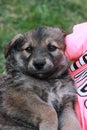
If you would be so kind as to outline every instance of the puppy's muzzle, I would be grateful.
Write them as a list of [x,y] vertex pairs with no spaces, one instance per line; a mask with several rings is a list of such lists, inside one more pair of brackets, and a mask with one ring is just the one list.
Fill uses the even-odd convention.
[[46,63],[45,59],[37,59],[33,61],[33,65],[35,68],[35,69],[39,70],[43,69]]

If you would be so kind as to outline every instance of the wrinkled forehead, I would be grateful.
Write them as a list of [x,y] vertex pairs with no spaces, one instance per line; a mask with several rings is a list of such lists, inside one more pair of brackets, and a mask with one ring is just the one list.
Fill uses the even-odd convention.
[[60,40],[64,39],[63,36],[62,31],[58,28],[44,27],[39,27],[35,29],[30,31],[31,32],[26,33],[26,37],[28,41],[29,40],[31,39],[39,42],[44,40],[48,38],[50,38],[54,40]]

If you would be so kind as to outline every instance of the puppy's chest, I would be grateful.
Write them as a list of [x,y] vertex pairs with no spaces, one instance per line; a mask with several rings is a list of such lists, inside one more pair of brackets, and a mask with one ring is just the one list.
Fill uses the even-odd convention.
[[62,89],[62,85],[61,81],[57,81],[59,82],[52,82],[54,83],[48,82],[43,82],[35,83],[37,84],[33,86],[33,89],[36,94],[43,100],[49,104],[51,106],[55,107],[55,109],[59,109],[60,105],[62,101],[63,93],[61,93]]
[[61,87],[60,86],[56,86],[55,84],[54,88],[53,88],[49,91],[47,101],[50,106],[54,107],[57,112],[59,113],[60,107],[63,107],[61,106],[63,97],[64,96],[62,92],[61,94]]

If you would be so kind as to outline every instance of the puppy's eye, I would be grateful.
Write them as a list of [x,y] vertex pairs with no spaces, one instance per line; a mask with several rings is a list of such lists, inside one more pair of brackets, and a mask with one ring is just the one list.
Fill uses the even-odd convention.
[[34,47],[30,46],[25,49],[28,53],[32,53],[33,49],[33,48]]
[[55,51],[56,51],[57,47],[56,46],[51,44],[50,42],[47,47],[50,52]]

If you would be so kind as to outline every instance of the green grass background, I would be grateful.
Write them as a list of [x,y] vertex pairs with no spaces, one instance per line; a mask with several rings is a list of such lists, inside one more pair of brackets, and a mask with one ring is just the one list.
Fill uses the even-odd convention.
[[3,50],[5,43],[7,43],[15,34],[19,33],[23,33],[27,31],[32,28],[42,25],[52,26],[55,27],[59,27],[63,29],[68,33],[69,33],[72,31],[72,27],[76,24],[81,23],[87,21],[87,0],[0,0],[0,73],[3,72],[4,68],[4,59]]

